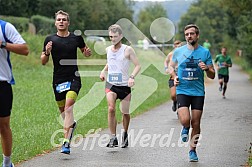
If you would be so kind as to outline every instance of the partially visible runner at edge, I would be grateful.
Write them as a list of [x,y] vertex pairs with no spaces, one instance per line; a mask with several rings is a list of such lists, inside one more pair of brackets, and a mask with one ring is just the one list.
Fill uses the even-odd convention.
[[[177,109],[177,105],[176,92],[176,88],[174,84],[174,79],[171,74],[169,79],[168,82],[168,83],[170,90],[170,96],[173,102],[172,109],[175,112]],[[181,46],[181,41],[177,40],[175,41],[174,41],[173,45],[174,49],[170,52],[168,54],[165,59],[164,64],[165,71],[168,75],[169,74],[169,70],[168,67],[170,66],[170,62],[171,62],[174,50],[178,47]],[[175,72],[176,72],[177,68],[176,66],[175,68]]]

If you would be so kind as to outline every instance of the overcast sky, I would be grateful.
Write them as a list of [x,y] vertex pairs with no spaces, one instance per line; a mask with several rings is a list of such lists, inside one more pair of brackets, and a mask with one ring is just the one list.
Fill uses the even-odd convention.
[[[159,2],[166,1],[176,1],[174,0],[131,0],[134,1],[154,1],[155,3],[155,1]],[[195,1],[193,0],[176,0],[179,1]]]

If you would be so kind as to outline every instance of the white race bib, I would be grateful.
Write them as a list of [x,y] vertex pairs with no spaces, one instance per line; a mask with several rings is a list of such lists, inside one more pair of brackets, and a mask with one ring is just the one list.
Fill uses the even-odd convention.
[[122,82],[122,73],[111,73],[113,74],[109,74],[109,78],[108,78],[110,83],[114,83],[112,82],[117,83]]
[[187,80],[198,80],[199,76],[197,69],[198,68],[185,68],[184,70],[183,68],[182,79]]
[[63,92],[67,90],[70,90],[71,82],[67,82],[69,81],[62,83],[57,85],[56,87],[56,91],[59,93]]

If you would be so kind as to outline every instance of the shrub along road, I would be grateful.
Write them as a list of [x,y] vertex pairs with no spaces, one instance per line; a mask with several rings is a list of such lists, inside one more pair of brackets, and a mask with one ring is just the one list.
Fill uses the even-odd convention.
[[[50,166],[73,167],[82,167],[87,166],[94,167],[133,166],[155,167],[160,166],[165,167],[170,166],[183,167],[187,166],[198,167],[221,167],[240,166],[245,164],[247,160],[249,144],[252,140],[252,114],[251,110],[252,104],[252,86],[248,79],[248,76],[241,72],[238,66],[233,66],[230,70],[230,80],[226,95],[227,99],[222,99],[221,93],[218,90],[218,82],[217,77],[212,81],[207,80],[205,106],[201,124],[202,136],[197,149],[199,162],[188,162],[188,156],[189,146],[179,140],[181,127],[176,115],[171,109],[171,102],[165,103],[137,117],[132,119],[129,134],[130,147],[126,148],[108,148],[104,147],[108,141],[107,134],[109,133],[107,129],[100,131],[94,135],[89,135],[89,137],[81,140],[72,147],[70,155],[62,155],[58,150],[35,158],[22,163],[16,166],[23,167],[46,167]],[[118,126],[118,133],[120,133],[122,127],[120,123]],[[121,141],[119,136],[119,145]]]

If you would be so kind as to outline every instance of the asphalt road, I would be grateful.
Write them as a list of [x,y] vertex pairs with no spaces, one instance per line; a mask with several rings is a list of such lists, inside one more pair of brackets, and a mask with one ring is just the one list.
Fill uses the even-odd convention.
[[[123,167],[127,166],[134,167],[218,167],[238,167],[243,165],[247,162],[249,144],[252,140],[252,85],[248,80],[248,76],[241,72],[239,68],[234,65],[230,70],[230,80],[226,95],[227,99],[222,99],[221,93],[218,90],[218,84],[217,77],[212,81],[207,81],[205,105],[201,125],[202,136],[197,149],[199,162],[189,162],[188,157],[189,145],[180,142],[180,136],[181,126],[175,113],[171,111],[171,102],[168,102],[153,109],[131,120],[129,136],[130,147],[126,148],[106,148],[108,130],[104,130],[94,135],[84,139],[71,148],[71,155],[60,154],[58,150],[45,155],[36,157],[32,159],[17,165],[19,167],[105,167],[111,167],[118,166]],[[118,132],[120,132],[122,126],[118,124]]]

